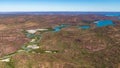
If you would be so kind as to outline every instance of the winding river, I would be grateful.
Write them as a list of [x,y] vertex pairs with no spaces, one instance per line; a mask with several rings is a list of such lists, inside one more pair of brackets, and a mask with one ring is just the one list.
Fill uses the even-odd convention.
[[[57,26],[53,28],[45,29],[38,29],[28,30],[24,30],[22,31],[25,35],[27,38],[31,39],[31,40],[23,45],[20,49],[13,53],[8,54],[1,58],[0,57],[0,61],[5,62],[10,62],[12,56],[13,56],[18,53],[22,52],[35,53],[41,54],[42,53],[56,53],[59,51],[55,50],[45,50],[41,49],[39,43],[42,37],[42,36],[44,33],[52,31],[53,32],[58,32],[63,28],[65,28],[71,25],[67,25],[63,24],[58,26]],[[83,26],[76,27],[79,28],[84,29],[88,29],[91,27],[87,25],[85,25]],[[105,24],[106,25],[104,20],[102,24],[104,25]],[[109,21],[107,21],[108,26],[109,25]],[[110,25],[112,23],[110,20]],[[100,22],[101,24],[101,21]]]

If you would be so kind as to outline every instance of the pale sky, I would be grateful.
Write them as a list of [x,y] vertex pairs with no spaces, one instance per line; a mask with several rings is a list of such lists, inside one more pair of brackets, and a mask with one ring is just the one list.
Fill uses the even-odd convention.
[[38,11],[40,12],[45,11],[110,11],[110,12],[112,11],[117,12],[115,11],[120,12],[120,0],[0,0],[0,12],[6,12],[21,11],[28,11],[26,12],[31,11],[31,12]]

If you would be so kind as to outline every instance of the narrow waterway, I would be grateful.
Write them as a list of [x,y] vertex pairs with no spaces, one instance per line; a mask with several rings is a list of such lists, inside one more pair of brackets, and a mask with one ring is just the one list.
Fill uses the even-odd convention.
[[41,53],[56,53],[59,51],[55,50],[42,50],[40,47],[39,43],[41,39],[43,34],[46,32],[50,31],[54,31],[55,33],[55,30],[53,29],[35,29],[33,30],[24,30],[22,31],[25,35],[27,38],[31,39],[31,40],[23,45],[20,49],[13,53],[8,54],[1,58],[0,57],[0,61],[6,62],[10,62],[12,56],[13,56],[18,53],[23,52],[36,53],[40,54]]
[[[13,56],[18,53],[22,52],[33,53],[39,53],[37,54],[46,53],[56,53],[59,51],[55,50],[44,50],[40,48],[41,44],[40,46],[39,43],[41,39],[43,34],[47,32],[58,32],[63,28],[65,28],[71,25],[66,25],[62,24],[62,25],[57,26],[53,28],[45,29],[39,29],[25,30],[22,31],[25,35],[27,38],[31,39],[31,40],[23,45],[20,49],[13,53],[8,54],[1,58],[0,57],[0,61],[5,62],[10,62],[12,56]],[[85,25],[83,26],[76,27],[79,28],[84,29],[88,29],[91,27],[87,25]],[[105,24],[105,21],[103,21],[99,22],[106,25],[107,22],[107,26],[108,25],[114,24],[110,21],[110,23],[108,20]],[[98,25],[97,23],[96,27]]]

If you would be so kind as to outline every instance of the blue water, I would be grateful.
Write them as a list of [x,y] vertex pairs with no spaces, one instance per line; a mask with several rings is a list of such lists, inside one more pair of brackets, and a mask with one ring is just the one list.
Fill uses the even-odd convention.
[[102,27],[107,26],[111,26],[116,25],[110,20],[101,20],[103,21],[98,21],[96,24],[97,27]]
[[91,27],[88,25],[82,25],[84,26],[79,26],[79,28],[85,29],[89,29]]
[[57,32],[61,30],[61,28],[59,26],[54,28],[54,32]]
[[63,24],[58,26],[57,26],[53,28],[54,30],[54,32],[58,32],[63,28],[68,27],[68,25]]
[[[114,26],[115,24],[111,21],[113,20],[103,20],[95,22],[96,26],[97,27],[101,27],[110,26]],[[54,33],[55,32],[58,32],[63,28],[70,26],[68,25],[63,24],[58,26],[57,26],[53,28]],[[84,29],[88,29],[92,27],[88,25],[81,25],[83,26],[78,26],[78,28]]]
[[26,36],[29,38],[33,38],[35,35],[34,34],[26,33]]
[[110,14],[108,15],[104,15],[110,17],[115,17],[120,16],[119,14]]

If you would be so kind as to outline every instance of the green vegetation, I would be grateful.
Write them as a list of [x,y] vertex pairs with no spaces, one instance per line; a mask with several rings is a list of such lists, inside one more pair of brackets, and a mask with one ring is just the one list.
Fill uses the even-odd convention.
[[14,67],[15,63],[12,59],[10,62],[6,62],[6,68],[15,68],[15,65]]
[[[16,18],[16,15],[14,19],[13,17],[7,18],[11,20],[10,23],[6,20],[6,17],[0,20],[2,21],[3,20],[7,21],[7,23],[2,23],[5,24],[0,26],[5,26],[0,29],[1,36],[3,36],[3,39],[0,45],[1,58],[0,59],[0,68],[119,68],[120,66],[120,40],[120,25],[97,28],[86,29],[86,30],[79,29],[75,26],[87,25],[94,26],[92,25],[93,19],[95,17],[87,17],[91,19],[86,20],[86,16],[83,15],[79,18],[75,16],[70,16],[66,17],[62,16],[47,16],[43,17],[39,16],[37,18],[33,16],[29,17],[25,16]],[[67,26],[65,22],[69,22],[70,26],[66,28],[62,28],[65,26],[59,27],[64,29],[54,33],[54,29],[51,27],[55,27],[55,25],[58,25],[63,23]],[[33,31],[38,28],[45,28],[49,29],[44,31],[40,30],[34,33],[30,33],[25,30],[33,29]],[[11,22],[12,21],[11,19],[15,20],[19,19],[21,20],[25,19],[24,21],[21,21],[21,23],[17,23]],[[80,21],[82,20],[80,18],[84,19],[84,21]],[[60,20],[58,19],[61,18]]]

